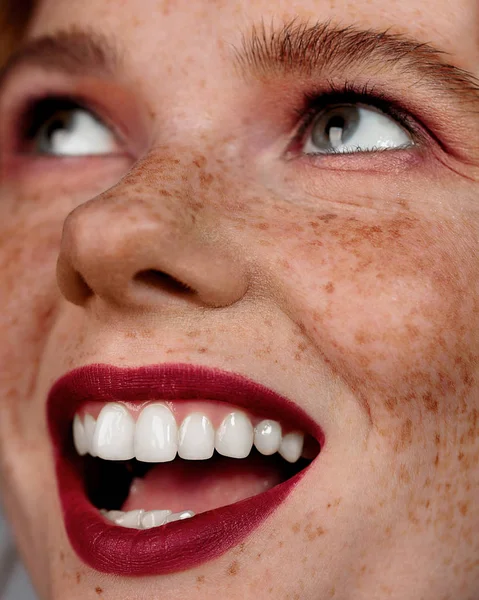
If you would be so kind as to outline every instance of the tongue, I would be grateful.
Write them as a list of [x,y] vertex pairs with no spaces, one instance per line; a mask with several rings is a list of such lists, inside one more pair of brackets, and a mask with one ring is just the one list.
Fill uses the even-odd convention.
[[261,493],[284,481],[285,477],[281,473],[281,463],[274,458],[257,454],[244,459],[232,459],[216,455],[208,461],[189,461],[176,458],[173,462],[155,465],[144,477],[133,480],[128,497],[122,508],[123,512],[138,509],[152,510],[159,509],[168,509],[174,512],[189,510],[199,513],[230,504]]

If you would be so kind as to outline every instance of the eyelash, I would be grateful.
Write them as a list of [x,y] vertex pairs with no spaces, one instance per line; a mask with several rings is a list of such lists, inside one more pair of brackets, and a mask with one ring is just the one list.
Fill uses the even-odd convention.
[[42,126],[58,111],[67,110],[83,109],[95,113],[74,99],[62,96],[47,97],[31,102],[21,117],[21,132],[22,140],[26,142],[31,141],[38,133]]
[[121,143],[122,137],[116,127],[107,119],[101,114],[102,112],[93,106],[90,102],[79,97],[52,94],[30,98],[25,103],[19,110],[13,120],[13,136],[14,150],[22,154],[29,153],[35,137],[39,132],[42,126],[56,113],[63,110],[83,110],[88,112],[111,130]]
[[351,82],[345,82],[339,85],[328,80],[327,88],[320,91],[305,92],[300,108],[295,110],[295,119],[298,124],[295,138],[298,141],[302,139],[318,114],[323,110],[331,106],[339,104],[363,104],[377,109],[392,118],[417,140],[422,135],[417,123],[410,115],[409,111],[405,110],[396,100],[390,98],[384,93],[368,83],[359,86]]

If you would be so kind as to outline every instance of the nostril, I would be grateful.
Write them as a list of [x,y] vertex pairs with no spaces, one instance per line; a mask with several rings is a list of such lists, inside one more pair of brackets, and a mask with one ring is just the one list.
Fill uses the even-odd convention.
[[161,271],[152,269],[141,271],[135,275],[134,280],[150,288],[161,288],[166,291],[187,294],[185,293],[191,294],[194,290],[182,282],[167,274]]

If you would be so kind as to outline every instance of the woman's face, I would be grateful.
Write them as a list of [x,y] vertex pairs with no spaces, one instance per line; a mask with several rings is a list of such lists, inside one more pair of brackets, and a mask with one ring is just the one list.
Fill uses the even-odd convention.
[[[479,117],[479,90],[467,72],[479,74],[478,15],[476,0],[410,0],[394,5],[380,1],[304,0],[300,2],[143,0],[133,2],[42,0],[26,39],[35,45],[12,63],[2,81],[0,101],[0,297],[1,489],[24,558],[42,598],[278,598],[327,599],[477,598],[479,583],[479,469]],[[251,428],[265,418],[278,422],[294,456],[301,438],[287,433],[304,432],[306,455],[318,440],[322,449],[312,462],[300,459],[291,469],[310,466],[278,487],[288,461],[254,452],[247,458],[193,460],[214,442],[238,455],[251,447]],[[98,509],[216,511],[140,532],[108,520]],[[184,459],[163,458],[144,475],[145,460],[122,462],[142,450],[169,453],[168,435],[191,414],[202,415],[182,427]],[[70,432],[77,413],[85,449],[111,460],[77,456]],[[151,401],[168,406],[144,417],[140,435],[134,422]],[[274,423],[255,443],[279,444]],[[240,411],[230,422],[221,438],[223,416]],[[423,41],[450,54],[437,55]],[[160,412],[175,420],[167,428]],[[119,490],[130,468],[127,489]]]

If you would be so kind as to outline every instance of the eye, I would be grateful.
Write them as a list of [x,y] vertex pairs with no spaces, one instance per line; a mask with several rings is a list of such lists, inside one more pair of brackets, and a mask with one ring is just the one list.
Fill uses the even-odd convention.
[[29,141],[30,151],[36,154],[64,157],[76,157],[111,154],[118,150],[118,141],[112,130],[90,111],[70,101],[56,101],[52,99],[48,99],[41,102],[33,109],[30,119],[27,136]]
[[307,135],[301,151],[305,154],[334,154],[339,153],[346,154],[360,152],[368,152],[392,149],[401,149],[413,146],[414,142],[411,135],[392,117],[374,108],[355,104],[337,104],[321,110],[315,116],[307,131]]

